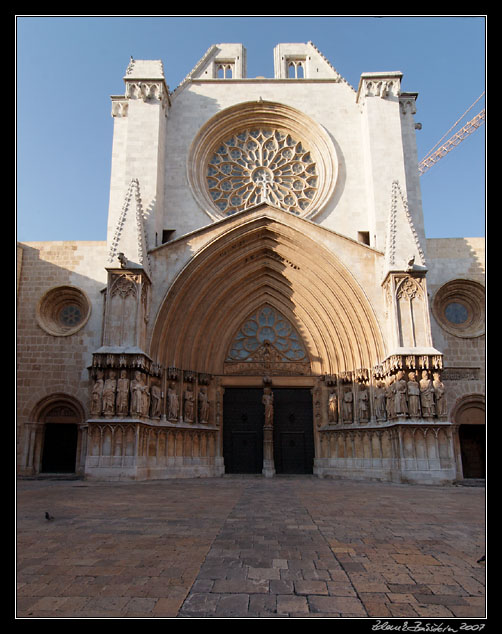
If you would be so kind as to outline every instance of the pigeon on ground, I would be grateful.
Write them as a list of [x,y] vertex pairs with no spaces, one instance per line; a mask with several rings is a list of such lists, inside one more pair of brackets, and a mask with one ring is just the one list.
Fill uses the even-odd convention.
[[483,555],[479,560],[478,558],[477,563],[481,563],[485,562],[485,555]]
[[48,520],[52,520],[55,518],[48,513],[49,512],[45,512],[45,518]]

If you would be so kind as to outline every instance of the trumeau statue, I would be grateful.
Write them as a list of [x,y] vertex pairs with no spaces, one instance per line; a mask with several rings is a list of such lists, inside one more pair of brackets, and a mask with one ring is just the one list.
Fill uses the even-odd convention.
[[270,428],[273,424],[273,418],[274,410],[273,405],[274,399],[272,390],[269,388],[265,388],[264,393],[262,398],[262,402],[265,407],[265,426]]

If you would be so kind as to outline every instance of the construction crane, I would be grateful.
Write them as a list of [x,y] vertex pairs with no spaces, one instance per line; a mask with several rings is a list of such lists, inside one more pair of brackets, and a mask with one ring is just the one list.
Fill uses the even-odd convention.
[[449,132],[455,128],[458,124],[473,107],[483,96],[484,91],[480,96],[439,141],[419,164],[418,167],[420,175],[422,175],[461,142],[481,126],[485,121],[485,109],[482,110],[456,133],[448,139],[445,143],[441,144],[442,141]]

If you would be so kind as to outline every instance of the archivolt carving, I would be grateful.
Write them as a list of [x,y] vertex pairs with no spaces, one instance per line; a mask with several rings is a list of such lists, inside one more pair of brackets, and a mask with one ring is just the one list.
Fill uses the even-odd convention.
[[[203,372],[222,375],[227,353],[235,334],[248,316],[265,304],[270,305],[296,327],[312,362],[311,373],[337,372],[362,367],[371,367],[384,357],[382,337],[371,307],[364,294],[350,274],[333,255],[327,252],[320,256],[318,247],[301,232],[272,218],[285,215],[278,210],[266,210],[267,217],[258,208],[246,223],[242,223],[200,252],[183,271],[171,287],[157,316],[150,349],[166,366],[193,367]],[[269,251],[278,254],[280,258],[268,258]],[[286,261],[297,263],[297,268],[287,266]],[[299,224],[303,221],[287,214]]]

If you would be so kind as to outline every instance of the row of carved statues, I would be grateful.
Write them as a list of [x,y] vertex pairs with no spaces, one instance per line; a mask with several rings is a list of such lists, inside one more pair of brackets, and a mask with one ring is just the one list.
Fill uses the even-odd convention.
[[[126,370],[121,370],[118,379],[116,370],[109,370],[106,377],[103,371],[98,370],[93,384],[90,407],[92,416],[134,416],[160,418],[164,415],[163,408],[163,394],[159,379],[152,379],[149,386],[145,381],[144,373],[138,371],[134,372],[134,377],[131,381]],[[177,384],[171,383],[167,389],[166,418],[170,421],[176,421],[208,423],[210,407],[206,387],[201,385],[196,399],[192,384],[188,384],[180,396]]]
[[[439,372],[434,372],[431,380],[428,370],[424,370],[419,381],[414,371],[409,372],[407,378],[402,370],[388,380],[387,384],[382,381],[378,382],[373,387],[373,416],[378,421],[387,421],[399,418],[444,418],[447,414],[447,410],[444,385],[441,380]],[[333,389],[330,393],[328,399],[328,423],[338,423],[367,422],[371,419],[370,402],[370,391],[366,385],[361,384],[355,392],[352,387],[342,388],[341,393]]]
[[[447,413],[444,385],[441,380],[439,372],[434,372],[432,380],[428,371],[424,370],[419,381],[415,372],[411,370],[407,375],[402,371],[387,379],[386,383],[380,381],[370,387],[364,383],[350,384],[331,389],[328,396],[328,423],[333,424],[376,421],[389,421],[398,418],[425,419],[446,417]],[[173,381],[167,387],[165,400],[159,377],[151,377],[148,385],[142,371],[134,372],[134,378],[130,379],[127,370],[116,371],[111,369],[106,372],[97,370],[91,397],[91,415],[95,417],[108,416],[135,416],[157,418],[165,417],[168,421],[192,423],[197,422],[205,424],[210,420],[210,404],[206,386],[201,384],[196,394],[193,384],[189,382],[185,385]],[[268,406],[273,411],[273,399]],[[265,396],[271,396],[267,390]]]

